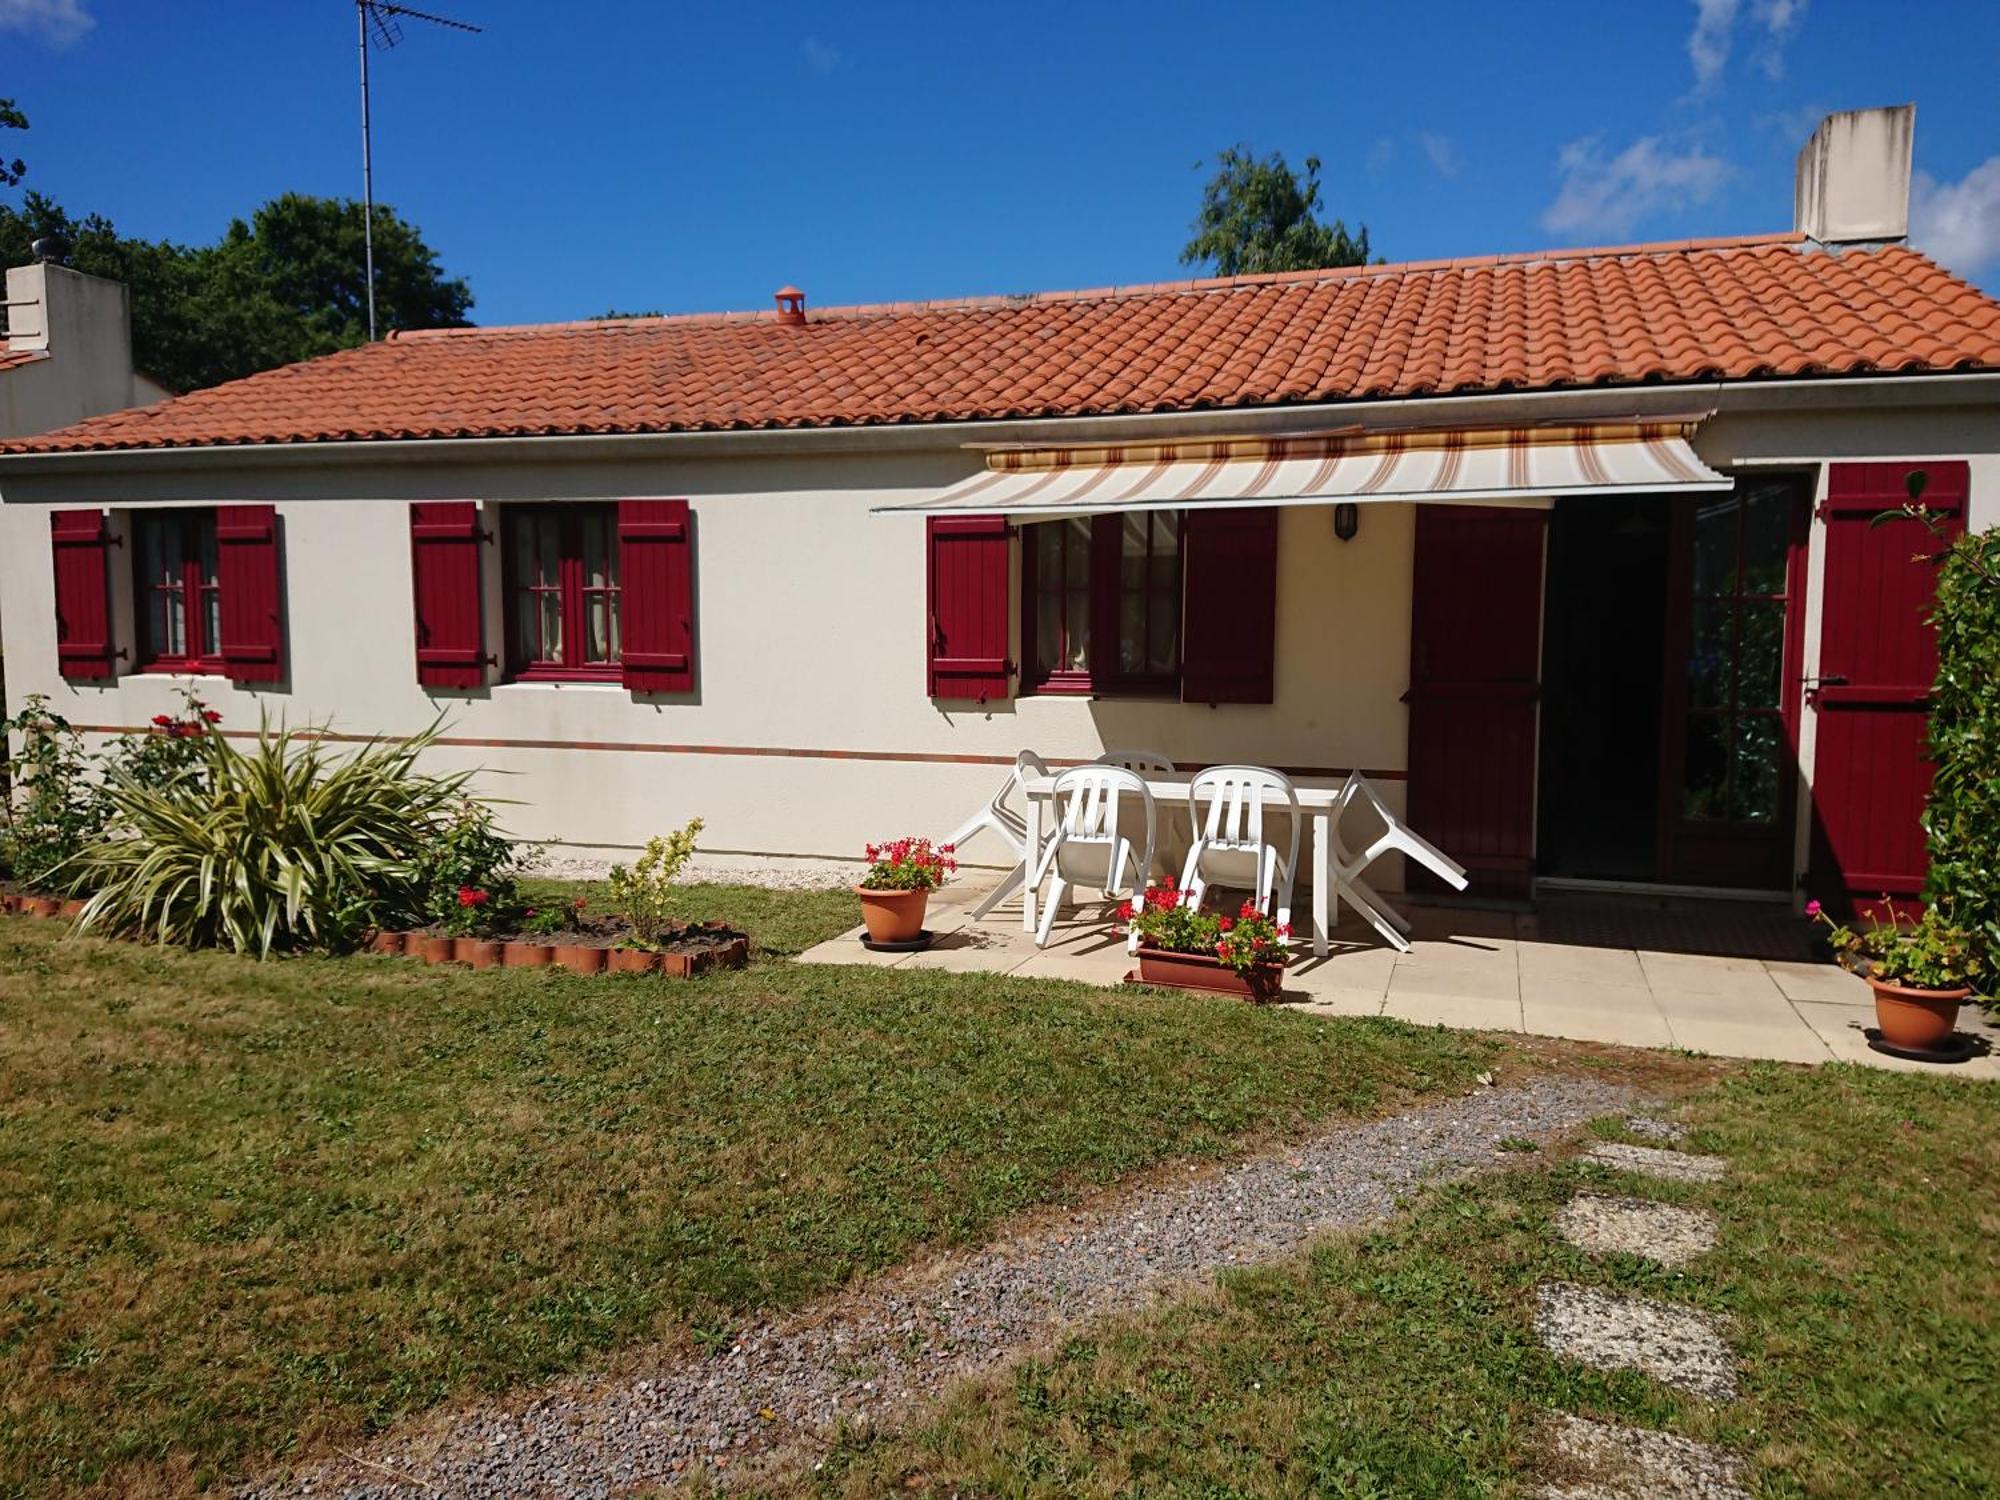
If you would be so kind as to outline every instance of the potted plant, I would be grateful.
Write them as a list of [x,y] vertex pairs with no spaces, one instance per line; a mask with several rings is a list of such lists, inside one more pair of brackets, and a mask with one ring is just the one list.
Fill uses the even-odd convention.
[[1289,960],[1290,925],[1277,922],[1248,901],[1232,916],[1182,905],[1179,890],[1171,881],[1145,892],[1138,903],[1124,902],[1118,912],[1139,935],[1139,983],[1208,991],[1259,1001],[1275,999],[1281,991],[1284,969]]
[[864,848],[869,868],[855,890],[860,898],[869,940],[877,944],[910,943],[921,938],[929,893],[956,870],[954,845],[933,846],[928,839],[907,837]]
[[1880,1040],[1887,1047],[1911,1053],[1950,1053],[1960,1004],[1972,995],[1984,966],[1970,934],[1950,921],[1934,903],[1914,923],[1876,923],[1858,931],[1831,919],[1816,900],[1807,904],[1807,914],[1829,928],[1829,941],[1837,962],[1866,980],[1873,994]]

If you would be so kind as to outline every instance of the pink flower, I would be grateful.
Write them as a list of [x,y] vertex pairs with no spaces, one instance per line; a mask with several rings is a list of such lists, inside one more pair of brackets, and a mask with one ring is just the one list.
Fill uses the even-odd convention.
[[1813,918],[1819,917],[1823,909],[1822,904],[1816,899],[1807,901],[1804,909],[1807,916]]

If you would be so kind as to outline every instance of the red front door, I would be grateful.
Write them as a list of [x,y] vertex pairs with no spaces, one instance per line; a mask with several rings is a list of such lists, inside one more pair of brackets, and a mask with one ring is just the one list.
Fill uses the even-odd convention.
[[1928,860],[1920,821],[1933,770],[1924,752],[1930,695],[1937,668],[1935,632],[1928,620],[1935,596],[1935,553],[1941,545],[1914,521],[1875,522],[1910,499],[1912,475],[1921,473],[1921,500],[1954,535],[1964,530],[1970,467],[1963,461],[1832,464],[1825,505],[1826,551],[1817,684],[1807,699],[1817,718],[1812,788],[1813,837],[1808,885],[1817,897],[1838,911],[1912,901],[1920,894]]
[[[1421,503],[1416,508],[1411,684],[1409,690],[1408,813],[1412,828],[1468,868],[1470,894],[1526,898],[1533,873],[1540,650],[1546,511]],[[1412,886],[1423,883],[1412,869]]]

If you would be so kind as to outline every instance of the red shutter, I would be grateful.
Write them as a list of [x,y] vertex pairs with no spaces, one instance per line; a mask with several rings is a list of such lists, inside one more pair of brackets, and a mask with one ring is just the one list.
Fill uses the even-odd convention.
[[475,501],[412,502],[410,513],[417,680],[424,687],[473,688],[484,686],[487,661],[483,629],[479,510]]
[[692,538],[689,501],[683,499],[631,499],[618,502],[618,532],[620,548],[620,616],[622,680],[635,693],[688,693],[694,691]]
[[1189,510],[1184,530],[1185,568],[1183,627],[1182,701],[1193,703],[1270,703],[1274,700],[1277,542],[1279,515],[1276,508]]
[[216,509],[220,630],[219,646],[225,675],[238,682],[275,682],[282,679],[281,618],[276,514],[273,505],[220,505]]
[[108,574],[108,540],[104,512],[93,510],[51,510],[50,521],[54,569],[58,667],[62,677],[85,680],[107,679],[114,676]]
[[1009,570],[1011,529],[1002,515],[927,517],[927,692],[933,699],[985,701],[1010,697]]
[[1970,477],[1966,461],[1833,463],[1823,507],[1825,550],[1817,684],[1807,697],[1817,719],[1811,794],[1813,821],[1809,886],[1828,906],[1877,918],[1913,908],[1924,884],[1928,857],[1921,820],[1935,770],[1926,752],[1929,712],[1937,669],[1936,632],[1928,619],[1935,604],[1936,569],[1927,556],[1943,546],[1912,520],[1876,525],[1876,517],[1908,503],[1908,475],[1921,470],[1927,478],[1920,499],[1953,537],[1965,529]]

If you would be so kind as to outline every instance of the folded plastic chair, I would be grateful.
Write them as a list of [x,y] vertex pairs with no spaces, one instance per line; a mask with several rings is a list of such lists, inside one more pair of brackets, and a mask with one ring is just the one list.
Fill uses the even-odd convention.
[[[1056,826],[1032,878],[1037,888],[1048,878],[1036,941],[1038,948],[1047,945],[1059,907],[1077,884],[1087,885],[1114,899],[1130,895],[1136,904],[1143,901],[1146,876],[1152,862],[1157,825],[1155,801],[1139,774],[1119,767],[1092,764],[1067,770],[1057,778],[1054,788]],[[1135,800],[1143,812],[1144,842],[1136,848],[1120,826],[1121,799],[1129,807]],[[1137,933],[1128,935],[1128,948],[1136,948]]]
[[[1375,930],[1399,950],[1408,952],[1411,924],[1365,882],[1362,872],[1377,859],[1394,851],[1426,868],[1460,891],[1468,885],[1466,869],[1406,826],[1385,805],[1371,784],[1357,772],[1350,773],[1327,823],[1331,844],[1328,861],[1335,889],[1329,895],[1329,927],[1337,920],[1339,895],[1344,894]],[[1366,844],[1351,847],[1342,835],[1343,821],[1352,810],[1363,810],[1379,828]]]
[[[1302,817],[1294,785],[1282,773],[1259,767],[1228,764],[1201,771],[1189,785],[1189,804],[1196,835],[1187,855],[1181,883],[1186,905],[1198,906],[1209,883],[1244,885],[1239,876],[1247,863],[1256,906],[1270,916],[1276,899],[1275,919],[1281,924],[1290,924],[1294,879],[1298,864]],[[1288,812],[1289,840],[1283,851],[1265,835],[1267,800]]]
[[1039,777],[1049,774],[1045,762],[1033,752],[1025,749],[1018,754],[1013,768],[990,800],[948,839],[940,841],[961,848],[981,832],[989,832],[1007,844],[1016,857],[1015,867],[973,907],[972,918],[978,920],[1011,895],[1021,891],[1038,852],[1028,849],[1025,816],[1009,804],[1009,799],[1018,789],[1025,801],[1024,781],[1030,776]]

